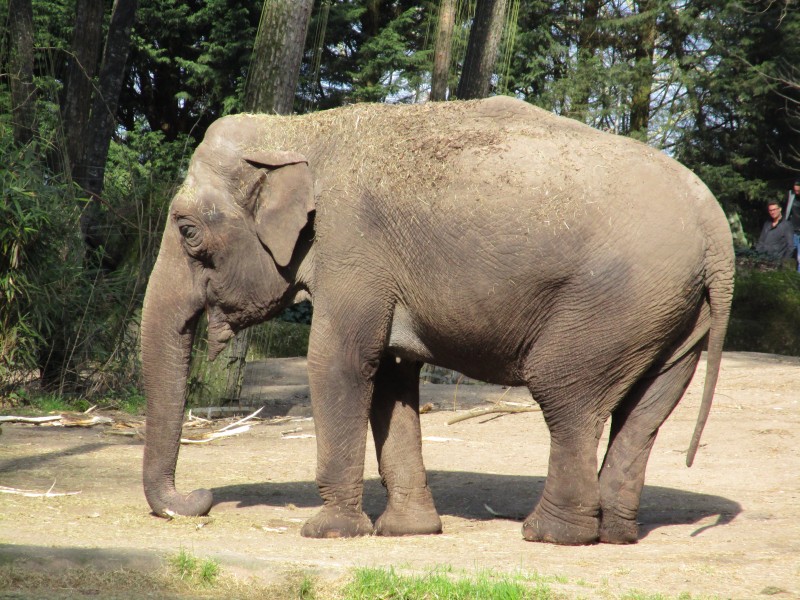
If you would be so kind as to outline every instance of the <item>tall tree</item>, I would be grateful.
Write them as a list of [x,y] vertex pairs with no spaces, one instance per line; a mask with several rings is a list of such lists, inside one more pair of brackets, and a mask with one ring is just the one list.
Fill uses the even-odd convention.
[[446,101],[448,83],[456,8],[456,0],[440,0],[438,16],[438,23],[431,81],[430,100],[435,101]]
[[569,104],[568,116],[583,121],[587,119],[591,97],[596,90],[597,80],[596,75],[598,60],[598,51],[602,49],[598,22],[602,0],[587,0],[581,3],[579,22],[577,28],[576,88]]
[[497,59],[500,40],[502,36],[505,11],[507,0],[477,0],[476,11],[469,38],[469,42],[462,72],[456,92],[456,96],[460,99],[471,99],[487,97],[489,93],[491,80]]
[[294,101],[313,0],[264,0],[260,25],[254,47],[245,93],[245,109],[250,111],[283,114],[289,114],[293,111]]
[[117,111],[131,40],[131,33],[136,14],[137,0],[115,0],[113,8],[101,64],[98,87],[93,98],[85,157],[86,167],[85,174],[78,183],[90,194],[90,201],[81,218],[81,228],[88,246],[94,250],[103,245],[103,236],[96,230],[99,224],[100,202],[109,147],[116,123]]
[[634,46],[634,75],[632,84],[631,99],[630,134],[646,141],[649,123],[651,107],[651,90],[653,85],[654,59],[656,48],[657,26],[657,0],[642,0],[636,3],[638,8],[638,15]]
[[104,11],[104,0],[77,0],[70,56],[68,62],[64,99],[62,105],[62,115],[69,169],[73,178],[82,181],[85,175],[84,162],[84,153],[85,143],[88,136],[88,123],[91,104],[93,79],[96,73],[102,38],[102,30]]
[[36,90],[33,83],[34,65],[34,44],[33,11],[31,0],[9,0],[10,34],[10,47],[9,70],[13,123],[13,136],[17,144],[24,145],[31,141],[34,135]]

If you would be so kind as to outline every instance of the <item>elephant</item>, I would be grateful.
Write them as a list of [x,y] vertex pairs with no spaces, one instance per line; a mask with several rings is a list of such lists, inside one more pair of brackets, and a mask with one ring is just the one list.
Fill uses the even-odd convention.
[[[551,437],[545,488],[521,527],[525,540],[562,544],[633,543],[638,540],[637,516],[647,460],[659,429],[684,394],[705,347],[707,351],[705,385],[686,465],[691,466],[712,403],[732,299],[734,264],[732,239],[726,216],[709,189],[683,165],[646,144],[597,130],[507,96],[490,99],[409,105],[359,104],[301,115],[240,114],[215,120],[192,156],[185,179],[171,201],[160,250],[146,290],[141,323],[141,353],[147,408],[143,474],[144,493],[154,514],[204,515],[214,502],[210,491],[201,489],[184,496],[176,490],[174,479],[191,349],[198,319],[207,313],[209,357],[213,359],[237,331],[275,316],[299,298],[310,297],[314,305],[307,360],[317,451],[316,483],[324,504],[300,531],[306,537],[433,534],[442,530],[422,460],[418,376],[423,363],[433,363],[490,383],[526,387],[540,407]],[[387,507],[374,524],[361,508],[368,425],[372,427],[380,475],[387,492]],[[610,434],[604,460],[598,468],[598,441],[609,418]]]

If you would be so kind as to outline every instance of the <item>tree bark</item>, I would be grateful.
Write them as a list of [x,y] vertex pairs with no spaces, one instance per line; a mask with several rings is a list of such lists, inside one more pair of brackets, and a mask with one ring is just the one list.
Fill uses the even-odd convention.
[[446,101],[451,54],[456,4],[455,0],[441,0],[439,8],[438,25],[432,73],[430,100],[435,101]]
[[497,59],[498,50],[503,28],[503,21],[507,0],[477,0],[475,16],[469,38],[465,60],[456,95],[460,99],[472,99],[483,98],[489,95],[491,79]]
[[25,145],[33,139],[35,120],[35,107],[36,91],[33,83],[34,61],[33,11],[31,0],[9,0],[9,21],[10,42],[9,75],[11,94],[13,139],[19,145]]
[[86,172],[79,182],[90,195],[90,201],[81,217],[81,229],[87,244],[90,248],[97,249],[102,243],[102,238],[96,230],[99,223],[100,203],[99,198],[102,192],[105,168],[110,142],[114,132],[120,92],[125,74],[125,69],[130,48],[131,32],[134,23],[138,0],[115,0],[112,13],[101,65],[98,88],[94,94],[88,130],[88,137],[85,154]]
[[68,168],[74,179],[81,181],[84,177],[84,150],[88,132],[89,111],[92,97],[92,80],[96,73],[101,45],[104,8],[104,0],[77,0],[72,41],[72,55],[69,60],[62,114],[68,164]]
[[246,87],[244,105],[246,111],[285,114],[291,114],[296,90],[313,0],[265,0],[263,7],[259,29],[255,42]]
[[636,41],[636,46],[634,51],[635,65],[634,77],[631,101],[630,134],[646,142],[649,121],[655,47],[657,31],[656,4],[653,0],[645,0],[639,3],[639,14],[645,17],[642,22]]

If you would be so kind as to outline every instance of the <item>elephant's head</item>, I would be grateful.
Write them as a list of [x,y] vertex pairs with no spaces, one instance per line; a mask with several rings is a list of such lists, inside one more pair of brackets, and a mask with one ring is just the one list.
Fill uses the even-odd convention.
[[211,508],[211,493],[201,489],[185,497],[176,492],[174,480],[185,401],[186,380],[196,324],[204,309],[207,313],[209,357],[213,359],[237,330],[273,317],[292,300],[297,289],[293,278],[300,252],[295,251],[314,209],[312,176],[304,156],[290,152],[240,150],[243,139],[249,138],[236,121],[214,125],[192,158],[186,180],[172,200],[158,258],[149,282],[143,308],[141,337],[144,384],[147,397],[147,422],[143,478],[146,497],[155,514],[202,515]]

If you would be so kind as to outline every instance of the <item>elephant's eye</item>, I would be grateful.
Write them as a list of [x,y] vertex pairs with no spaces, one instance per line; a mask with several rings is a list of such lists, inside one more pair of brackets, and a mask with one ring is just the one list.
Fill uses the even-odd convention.
[[178,223],[179,231],[185,242],[190,248],[195,249],[199,248],[203,239],[203,232],[201,228],[189,221],[182,221]]

